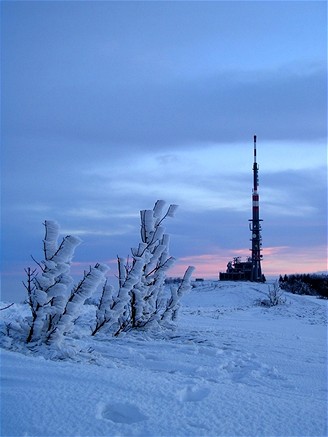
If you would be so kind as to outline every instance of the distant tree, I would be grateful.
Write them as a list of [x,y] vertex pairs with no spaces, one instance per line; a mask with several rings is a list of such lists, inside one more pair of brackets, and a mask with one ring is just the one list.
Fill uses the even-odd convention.
[[284,275],[283,281],[279,281],[281,288],[288,292],[295,294],[315,295],[319,296],[323,298],[328,298],[328,275],[304,274],[294,274],[292,275]]
[[284,296],[284,291],[281,289],[278,281],[275,281],[271,288],[270,284],[268,287],[268,291],[267,298],[265,299],[261,299],[258,303],[263,306],[271,307],[283,304],[287,301],[286,300]]

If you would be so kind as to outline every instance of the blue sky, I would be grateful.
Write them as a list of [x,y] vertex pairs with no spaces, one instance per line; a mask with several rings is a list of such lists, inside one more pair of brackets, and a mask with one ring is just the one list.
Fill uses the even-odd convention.
[[326,268],[327,220],[327,4],[319,1],[165,2],[81,2],[69,1],[19,2],[3,1],[1,5],[2,35],[1,83],[2,103],[1,195],[2,199],[2,296],[9,301],[12,295],[24,296],[21,281],[24,277],[23,268],[31,264],[30,255],[42,259],[43,220],[57,219],[64,233],[77,233],[85,242],[77,249],[74,267],[77,273],[96,261],[109,262],[114,277],[116,255],[126,256],[139,239],[139,210],[151,208],[158,198],[180,205],[176,218],[167,222],[167,232],[172,235],[171,253],[179,259],[171,275],[180,275],[188,264],[196,265],[195,276],[215,278],[234,255],[248,256],[250,248],[248,222],[251,212],[253,134],[257,134],[264,255],[263,270],[266,275],[318,271]]

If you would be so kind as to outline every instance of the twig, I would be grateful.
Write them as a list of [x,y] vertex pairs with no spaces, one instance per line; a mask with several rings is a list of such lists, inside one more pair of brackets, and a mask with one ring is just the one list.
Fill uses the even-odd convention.
[[9,308],[15,304],[13,303],[11,303],[11,304],[3,308],[0,308],[0,310],[4,310]]

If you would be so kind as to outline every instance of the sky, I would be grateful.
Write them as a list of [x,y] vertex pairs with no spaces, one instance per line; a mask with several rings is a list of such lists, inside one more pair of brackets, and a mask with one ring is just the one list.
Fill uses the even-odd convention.
[[323,1],[56,1],[1,1],[1,291],[3,300],[24,299],[24,267],[33,266],[31,256],[42,261],[43,220],[57,220],[64,235],[77,234],[83,241],[74,254],[73,272],[77,277],[97,261],[110,264],[110,278],[116,278],[116,256],[127,256],[140,239],[139,210],[152,208],[157,199],[180,205],[175,218],[166,219],[166,232],[171,235],[170,253],[178,260],[168,275],[181,276],[188,265],[196,266],[194,277],[215,279],[234,256],[249,257],[253,150],[253,135],[257,134],[257,154],[259,166],[260,214],[262,219],[263,257],[262,270],[266,276],[327,270],[327,4]]

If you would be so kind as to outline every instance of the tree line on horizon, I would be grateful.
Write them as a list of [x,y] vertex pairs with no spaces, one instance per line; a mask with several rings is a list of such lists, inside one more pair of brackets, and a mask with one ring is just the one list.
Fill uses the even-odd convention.
[[323,298],[328,299],[328,275],[310,274],[293,274],[289,275],[285,274],[284,276],[280,275],[279,280],[279,284],[280,288],[290,293],[304,295],[319,296]]

